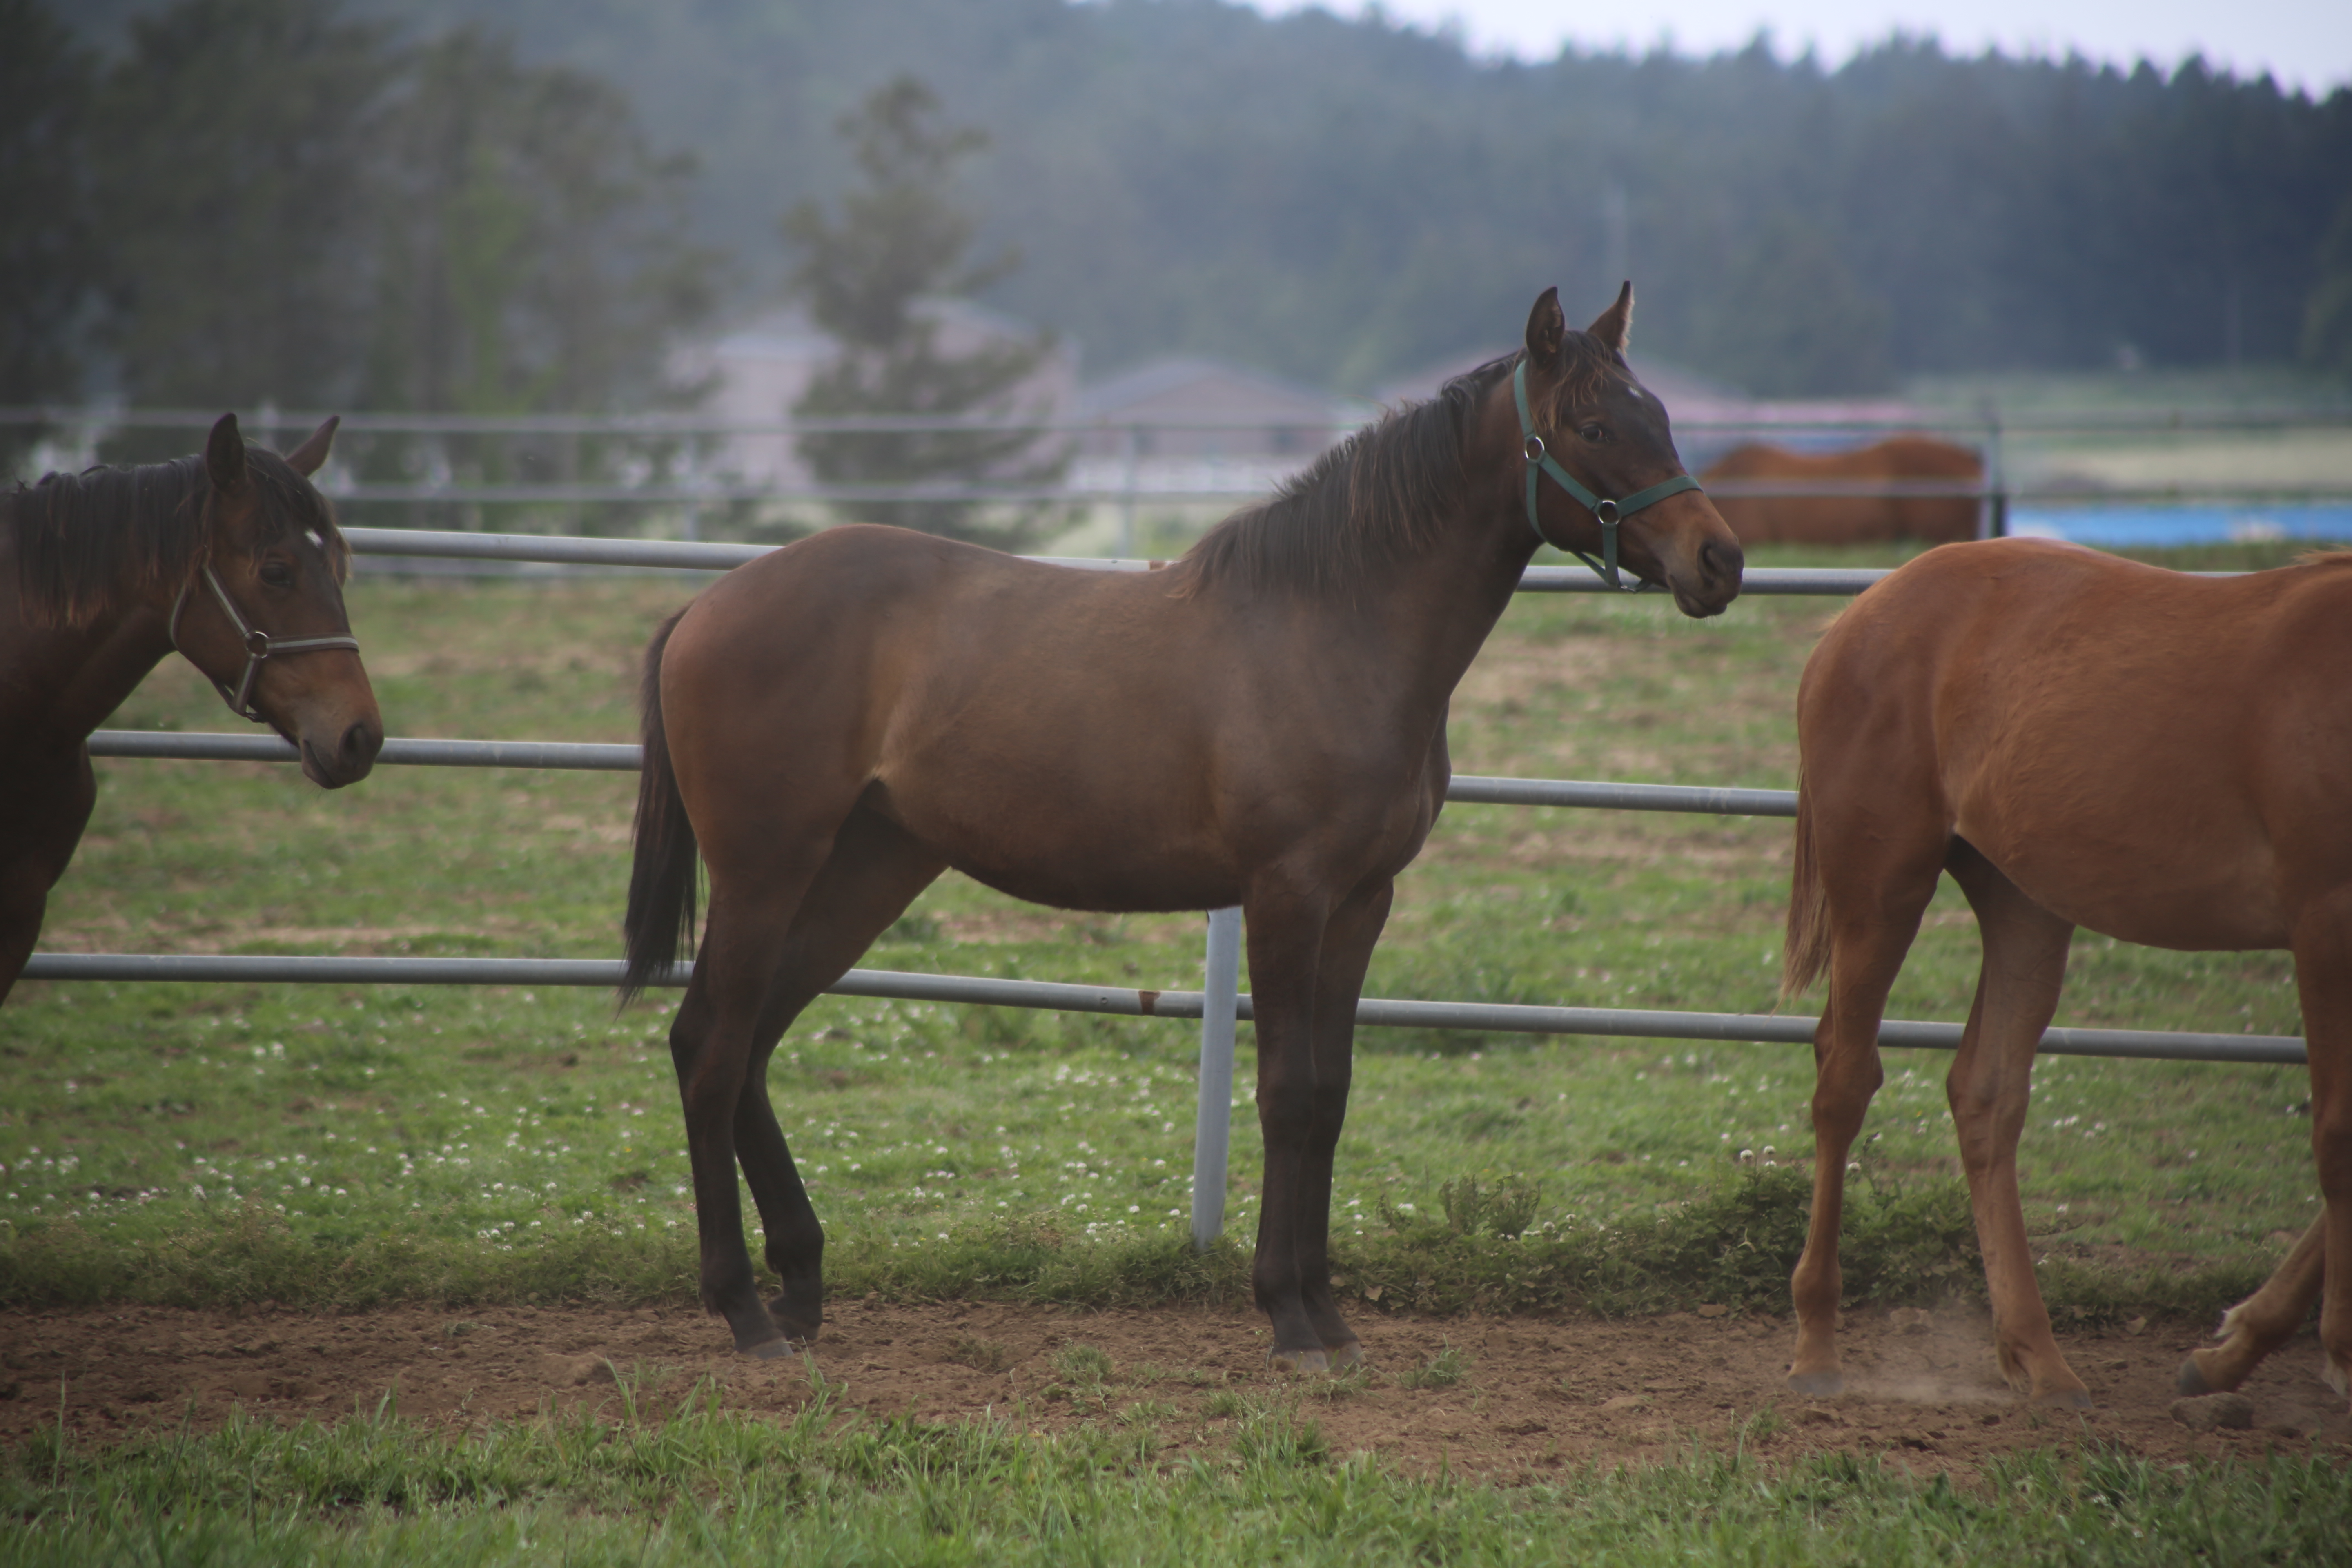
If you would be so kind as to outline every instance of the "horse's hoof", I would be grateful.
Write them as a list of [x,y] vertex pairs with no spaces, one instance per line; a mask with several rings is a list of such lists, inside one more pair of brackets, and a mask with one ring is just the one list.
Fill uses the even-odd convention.
[[802,1344],[813,1342],[820,1337],[822,1320],[793,1316],[771,1305],[771,1317],[788,1340]]
[[1328,1372],[1332,1364],[1328,1353],[1319,1346],[1287,1351],[1277,1347],[1268,1352],[1269,1366],[1275,1371],[1305,1373]]
[[790,1338],[780,1336],[746,1345],[738,1344],[738,1353],[751,1359],[768,1360],[782,1359],[793,1353],[793,1345]]
[[2089,1409],[2094,1407],[2094,1402],[2086,1389],[2053,1389],[2033,1395],[2030,1403],[2039,1407],[2067,1409]]
[[1337,1372],[1366,1364],[1366,1358],[1360,1342],[1351,1340],[1335,1348],[1328,1348],[1329,1370]]
[[2185,1359],[2179,1369],[2176,1379],[2176,1391],[2181,1397],[2199,1397],[2221,1391],[2212,1387],[2206,1378],[2202,1368],[2193,1355]]
[[1809,1397],[1824,1398],[1837,1396],[1843,1392],[1842,1371],[1829,1371],[1799,1373],[1793,1371],[1788,1375],[1787,1383],[1791,1391]]

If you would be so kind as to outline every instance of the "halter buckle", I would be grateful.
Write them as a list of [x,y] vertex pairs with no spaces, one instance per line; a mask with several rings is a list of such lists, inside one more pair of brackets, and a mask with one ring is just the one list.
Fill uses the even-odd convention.
[[268,633],[256,629],[247,631],[244,646],[249,656],[255,660],[267,659],[270,656],[271,640]]
[[1597,521],[1604,526],[1613,526],[1622,520],[1618,500],[1612,499],[1601,499],[1591,509]]
[[1546,455],[1547,447],[1543,438],[1538,435],[1531,432],[1527,435],[1523,443],[1523,451],[1526,461],[1531,464],[1540,463]]

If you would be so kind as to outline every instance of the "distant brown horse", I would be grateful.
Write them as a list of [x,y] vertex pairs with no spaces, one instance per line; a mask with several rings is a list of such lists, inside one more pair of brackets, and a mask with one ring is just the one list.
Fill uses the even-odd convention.
[[383,738],[382,723],[347,621],[339,588],[349,555],[326,501],[306,479],[325,460],[337,421],[330,420],[286,458],[246,445],[231,415],[215,425],[203,458],[58,476],[0,495],[0,1000],[5,1000],[37,939],[49,890],[65,870],[96,800],[86,738],[175,647],[212,680],[237,712],[268,724],[298,747],[306,776],[333,789],[367,776]]
[[[709,926],[670,1038],[686,1117],[699,1228],[701,1297],[747,1354],[773,1355],[820,1329],[823,1235],[766,1096],[765,1068],[782,1032],[945,868],[1040,904],[1107,912],[1244,907],[1256,1025],[1265,1179],[1253,1278],[1277,1365],[1306,1371],[1361,1359],[1329,1288],[1327,1239],[1332,1162],[1348,1101],[1355,1003],[1399,873],[1414,858],[1440,809],[1450,772],[1444,732],[1450,693],[1510,598],[1538,539],[1600,549],[1596,515],[1526,475],[1549,448],[1611,514],[1625,512],[1621,560],[1695,617],[1719,614],[1739,591],[1742,552],[1703,495],[1683,479],[1664,410],[1625,368],[1631,288],[1582,334],[1566,330],[1554,291],[1536,301],[1522,353],[1486,365],[1342,442],[1271,500],[1234,515],[1162,572],[1124,574],[1053,567],[893,528],[837,527],[737,569],[658,631],[647,653],[641,789],[626,930],[630,990],[666,969],[693,931],[696,848],[709,868]],[[734,1165],[740,1159],[782,1291],[763,1305],[745,1247]],[[1533,412],[1522,429],[1515,378]]]
[[[1844,544],[1908,540],[1938,544],[1976,539],[1980,502],[1969,495],[1836,493],[1884,483],[1891,488],[1909,484],[1931,489],[1977,486],[1982,479],[1983,460],[1973,449],[1927,437],[1906,434],[1846,452],[1804,455],[1758,441],[1738,445],[1703,473],[1708,488],[1752,483],[1789,493],[1716,495],[1718,510],[1744,545],[1766,543]],[[1818,486],[1831,493],[1805,493],[1807,486]]]
[[1886,997],[1942,870],[1951,872],[1975,910],[1984,942],[1981,978],[1948,1089],[1986,1267],[2000,1368],[2012,1384],[2039,1401],[2087,1405],[2088,1394],[2055,1347],[2022,1223],[2015,1161],[2037,1045],[2057,1005],[2074,927],[2177,951],[2289,949],[2294,956],[2310,1061],[2312,1132],[2326,1215],[2261,1295],[2231,1316],[2232,1341],[2183,1369],[2190,1391],[2232,1386],[2304,1317],[2327,1272],[2321,1339],[2338,1378],[2352,1365],[2352,552],[2230,580],[2179,574],[2053,542],[2021,538],[1932,550],[1869,589],[1834,624],[1806,666],[1799,703],[1801,777],[1782,994],[1793,997],[1827,969],[1830,991],[1816,1037],[1814,1199],[1807,1246],[1791,1282],[1800,1331],[1790,1383],[1804,1394],[1835,1393],[1842,1382],[1833,1337],[1841,1289],[1837,1247],[1845,1160],[1881,1075],[1876,1037]]

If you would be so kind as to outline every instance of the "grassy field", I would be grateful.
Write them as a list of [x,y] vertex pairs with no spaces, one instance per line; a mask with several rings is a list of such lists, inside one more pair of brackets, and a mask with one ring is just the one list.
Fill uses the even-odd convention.
[[[1297,1407],[1258,1410],[1216,1460],[1164,1460],[1131,1423],[1044,1438],[1008,1422],[933,1426],[833,1410],[819,1382],[803,1421],[783,1426],[694,1405],[619,1423],[551,1419],[452,1434],[376,1410],[330,1426],[240,1425],[85,1451],[58,1436],[0,1460],[0,1509],[37,1527],[0,1535],[0,1562],[731,1562],[787,1552],[821,1561],[1949,1562],[2007,1554],[2091,1563],[2326,1559],[2347,1505],[2344,1471],[2299,1460],[2178,1470],[2091,1447],[2004,1464],[1971,1490],[1851,1456],[1767,1468],[1719,1434],[1664,1469],[1587,1472],[1498,1490],[1337,1458]],[[616,1016],[606,994],[560,990],[24,984],[0,1016],[0,1306],[674,1300],[691,1294],[692,1212],[665,1048],[668,997]],[[1779,1310],[1801,1226],[1810,1062],[1790,1048],[1366,1031],[1336,1194],[1339,1267],[1357,1311],[1558,1309],[1628,1312],[1706,1300]],[[1104,1302],[1244,1298],[1240,1247],[1196,1258],[1183,1243],[1196,1038],[1182,1024],[828,999],[779,1053],[774,1094],[828,1228],[836,1290]],[[626,863],[627,777],[389,768],[347,794],[322,795],[285,767],[104,763],[101,804],[44,938],[50,950],[613,955]],[[1457,805],[1406,879],[1369,988],[1374,994],[1727,1010],[1771,1005],[1787,862],[1786,823]],[[2045,1061],[2022,1158],[2052,1300],[2088,1314],[2208,1310],[2253,1279],[2313,1210],[2301,1070]],[[1522,597],[1471,674],[1454,710],[1456,768],[1472,773],[1790,786],[1794,679],[1832,603],[1756,599],[1704,626],[1655,603]],[[628,740],[636,649],[687,587],[628,578],[531,584],[360,582],[352,610],[395,734]],[[1871,1122],[1847,1259],[1855,1300],[1911,1302],[1979,1289],[1935,1056],[1896,1054]],[[1200,973],[1199,918],[1064,916],[945,879],[866,961],[876,967],[1191,987]],[[2297,1033],[2284,956],[2161,953],[2081,942],[2062,1023]],[[1895,1016],[1960,1018],[1974,980],[1970,917],[1948,890],[1895,995]],[[174,660],[124,707],[124,728],[229,728],[210,689]],[[1241,1088],[1230,1229],[1246,1241],[1258,1169]]]
[[1374,1461],[1333,1457],[1316,1422],[1292,1406],[1245,1410],[1223,1452],[1164,1463],[1147,1423],[1107,1422],[1055,1437],[1026,1431],[1018,1416],[951,1426],[870,1418],[835,1405],[821,1386],[790,1422],[750,1421],[694,1402],[610,1421],[557,1419],[455,1435],[422,1430],[383,1410],[330,1426],[237,1423],[212,1435],[144,1437],[100,1455],[45,1442],[20,1446],[0,1467],[0,1507],[25,1525],[0,1535],[0,1563],[79,1568],[86,1563],[367,1565],[793,1563],[1475,1564],[1940,1564],[2010,1561],[2077,1565],[2340,1562],[2342,1522],[2352,1510],[2352,1470],[2321,1458],[2174,1468],[2095,1448],[1997,1461],[1976,1487],[1918,1479],[1896,1464],[1837,1453],[1770,1468],[1745,1455],[1739,1431],[1663,1466],[1580,1471],[1516,1488],[1395,1475]]

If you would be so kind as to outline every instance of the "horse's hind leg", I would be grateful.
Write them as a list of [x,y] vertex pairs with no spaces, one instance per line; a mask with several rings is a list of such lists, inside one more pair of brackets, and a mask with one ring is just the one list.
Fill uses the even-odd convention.
[[822,1229],[772,1107],[766,1082],[767,1068],[777,1041],[810,1002],[841,977],[941,870],[944,865],[896,825],[868,810],[853,813],[801,904],[760,1017],[743,1092],[735,1102],[735,1149],[766,1234],[765,1258],[782,1280],[781,1291],[768,1302],[769,1311],[790,1338],[814,1340],[823,1321]]
[[1843,1285],[1838,1252],[1846,1162],[1872,1099],[1884,1079],[1876,1040],[1886,1000],[1939,876],[1942,838],[1925,835],[1899,854],[1880,836],[1848,843],[1820,839],[1832,943],[1829,992],[1815,1035],[1816,1084],[1811,1108],[1815,1138],[1812,1200],[1806,1245],[1790,1281],[1799,1326],[1798,1348],[1787,1378],[1790,1388],[1801,1394],[1830,1396],[1844,1387],[1834,1336]]
[[1948,1079],[1948,1093],[1970,1194],[1995,1322],[1996,1350],[2005,1379],[2037,1403],[2088,1406],[2090,1396],[2057,1348],[2037,1283],[2021,1211],[2016,1165],[2017,1146],[2028,1108],[2033,1058],[2062,993],[2073,925],[2029,900],[2008,877],[1969,845],[1955,840],[1949,866],[1978,915],[1983,947],[1980,977],[1962,1043]]
[[2194,1396],[2237,1389],[2259,1363],[2302,1327],[2321,1291],[2328,1220],[2324,1215],[2313,1223],[2273,1275],[2254,1295],[2228,1310],[2217,1332],[2224,1343],[2192,1352],[2179,1370],[2177,1385],[2181,1395]]
[[743,1234],[735,1136],[740,1102],[756,1091],[754,1047],[803,898],[830,851],[833,836],[772,825],[765,834],[744,833],[733,844],[705,847],[712,876],[709,919],[688,992],[671,1028],[671,1050],[684,1111],[696,1204],[701,1300],[708,1310],[728,1321],[738,1352],[767,1357],[785,1353],[786,1340],[758,1295]]

